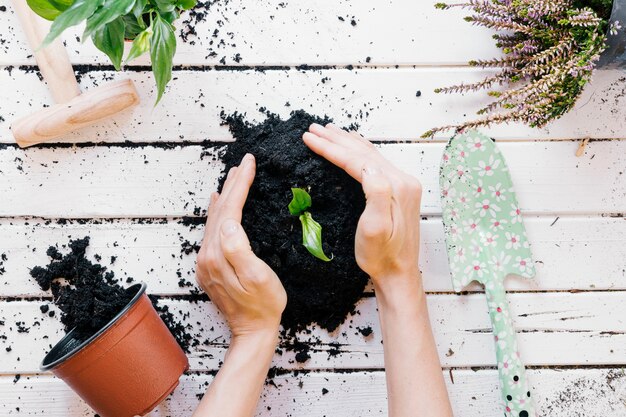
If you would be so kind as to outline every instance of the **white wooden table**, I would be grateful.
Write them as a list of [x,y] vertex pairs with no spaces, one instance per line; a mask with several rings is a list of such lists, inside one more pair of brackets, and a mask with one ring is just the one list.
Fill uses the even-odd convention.
[[[14,145],[8,129],[12,120],[52,102],[45,85],[37,76],[33,60],[7,0],[0,0],[0,61],[0,151],[0,254],[6,253],[0,284],[0,338],[0,415],[90,416],[94,413],[60,381],[37,369],[45,351],[63,334],[58,320],[45,317],[38,307],[50,298],[30,279],[27,268],[46,263],[46,246],[90,234],[93,253],[119,257],[111,269],[143,281],[178,312],[192,314],[188,322],[208,330],[203,335],[214,342],[194,349],[190,356],[191,370],[174,394],[154,412],[155,416],[188,416],[214,374],[225,350],[228,332],[212,304],[193,304],[185,298],[190,289],[178,287],[177,272],[192,280],[195,256],[181,254],[182,240],[199,241],[203,230],[182,225],[180,219],[206,207],[222,166],[211,143],[232,140],[226,128],[220,125],[220,110],[246,112],[258,121],[260,105],[284,115],[297,108],[335,117],[339,123],[360,122],[364,135],[380,143],[382,152],[405,170],[418,176],[424,184],[422,267],[444,375],[458,417],[501,416],[494,348],[483,294],[453,295],[444,249],[437,185],[438,164],[445,137],[420,141],[419,134],[438,124],[459,122],[484,103],[484,95],[435,96],[434,87],[479,79],[485,72],[466,67],[467,60],[497,55],[489,32],[472,27],[461,19],[463,13],[435,11],[434,0],[287,0],[231,1],[226,5],[214,4],[190,43],[179,43],[174,78],[161,104],[154,108],[154,83],[145,59],[123,73],[114,73],[101,53],[75,39],[78,29],[64,35],[72,61],[80,66],[82,88],[86,89],[112,78],[130,77],[137,85],[144,103],[132,111],[67,138],[87,145],[42,147],[22,151]],[[553,417],[591,416],[626,417],[626,161],[626,73],[599,71],[575,110],[545,131],[510,125],[488,131],[497,140],[509,163],[539,271],[534,284],[510,279],[508,286],[522,350],[541,415]],[[370,293],[358,304],[358,313],[332,335],[315,328],[301,339],[315,341],[311,359],[304,365],[295,363],[292,352],[275,357],[274,365],[282,370],[265,391],[259,405],[258,416],[335,417],[387,415],[381,339],[374,299]],[[583,157],[574,157],[579,138],[592,137]],[[227,45],[217,48],[209,44],[216,26]],[[373,335],[364,338],[355,328],[372,325]],[[331,343],[339,343],[340,355],[330,356]],[[207,57],[212,47],[218,55]],[[31,330],[19,332],[20,324]]]

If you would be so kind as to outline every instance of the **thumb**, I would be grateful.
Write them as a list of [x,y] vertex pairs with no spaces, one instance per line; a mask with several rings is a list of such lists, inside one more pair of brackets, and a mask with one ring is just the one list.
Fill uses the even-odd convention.
[[249,241],[245,232],[240,223],[233,219],[227,219],[222,223],[220,232],[221,236],[220,240],[223,253],[225,257],[240,278],[247,275],[256,263],[257,258],[252,251]]
[[366,199],[366,206],[360,220],[359,224],[365,237],[370,238],[389,238],[393,229],[392,208],[392,188],[391,183],[387,177],[380,168],[374,165],[365,165],[362,174],[362,185]]

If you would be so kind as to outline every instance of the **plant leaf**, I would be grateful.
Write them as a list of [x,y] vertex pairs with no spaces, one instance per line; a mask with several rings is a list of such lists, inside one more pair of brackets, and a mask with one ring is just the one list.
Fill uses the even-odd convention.
[[310,208],[312,204],[312,200],[310,196],[307,191],[301,188],[293,188],[291,189],[293,197],[288,207],[291,214],[297,216],[301,214],[309,208]]
[[177,3],[177,8],[184,10],[189,10],[195,7],[197,3],[197,0],[178,0]]
[[303,244],[310,253],[317,258],[327,262],[333,259],[329,258],[324,254],[322,244],[322,226],[314,220],[309,212],[304,212],[299,218],[302,224]]
[[49,20],[53,20],[71,5],[72,0],[59,0],[55,1],[49,0],[26,0],[30,8],[38,15],[45,19]]
[[132,12],[134,16],[138,19],[140,19],[143,15],[147,4],[147,0],[136,0],[136,1],[132,9]]
[[124,48],[124,39],[125,25],[122,18],[117,18],[95,31],[92,36],[92,41],[97,48],[108,55],[116,70],[120,71]]
[[78,24],[92,15],[104,2],[104,0],[75,0],[73,4],[59,15],[55,19],[51,26],[50,31],[47,35],[39,48],[40,49],[47,46],[59,36],[65,29]]
[[176,38],[173,26],[167,22],[157,13],[151,27],[153,32],[150,42],[150,52],[152,64],[152,68],[157,86],[157,99],[155,105],[160,101],[164,92],[166,86],[171,79],[172,75],[172,67],[173,59],[176,49]]
[[154,4],[156,4],[160,12],[171,12],[175,10],[176,4],[174,1],[170,0],[153,0]]
[[125,62],[129,62],[133,60],[147,52],[150,48],[150,42],[152,35],[152,29],[146,29],[137,35],[133,41],[132,46],[126,59]]
[[93,13],[93,15],[88,18],[85,30],[83,34],[83,41],[92,35],[96,31],[102,28],[107,24],[128,13],[132,10],[136,0],[105,0],[103,5]]
[[124,21],[125,25],[125,34],[124,36],[126,40],[134,40],[137,35],[146,29],[146,25],[142,19],[138,20],[132,14],[128,14],[121,17]]

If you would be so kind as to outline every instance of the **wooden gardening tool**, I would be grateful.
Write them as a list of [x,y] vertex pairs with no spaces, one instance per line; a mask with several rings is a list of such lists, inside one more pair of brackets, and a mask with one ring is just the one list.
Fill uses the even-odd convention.
[[14,9],[22,25],[37,62],[39,69],[47,83],[56,104],[15,122],[11,127],[15,139],[20,147],[26,147],[58,138],[70,132],[90,125],[97,121],[114,115],[140,102],[132,80],[124,80],[113,82],[98,88],[90,89],[87,93],[81,94],[73,69],[64,46],[58,39],[45,48],[38,50],[49,29],[49,24],[31,11],[25,0],[13,0]]
[[445,149],[440,172],[444,226],[449,260],[454,290],[458,292],[474,280],[484,285],[496,346],[496,352],[502,395],[506,417],[535,417],[534,406],[516,341],[514,328],[504,286],[504,280],[509,273],[528,278],[534,277],[535,273],[529,245],[507,165],[499,150],[491,139],[476,132],[469,132],[452,138]]

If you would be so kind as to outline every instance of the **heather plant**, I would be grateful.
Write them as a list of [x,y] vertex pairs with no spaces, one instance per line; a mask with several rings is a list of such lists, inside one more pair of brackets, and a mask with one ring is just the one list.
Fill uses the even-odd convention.
[[[610,14],[611,0],[469,0],[465,3],[453,4],[437,3],[438,9],[464,8],[472,13],[464,19],[473,24],[497,30],[493,36],[504,57],[469,62],[469,66],[500,70],[476,83],[465,83],[437,89],[435,93],[464,93],[484,90],[494,100],[476,113],[480,118],[457,125],[443,126],[429,130],[422,137],[431,137],[436,133],[453,129],[457,131],[501,123],[522,122],[534,127],[543,127],[549,122],[559,118],[573,107],[586,84],[590,81],[595,64],[606,47],[607,18],[606,11]],[[601,18],[596,11],[601,11],[605,15]],[[506,89],[496,88],[505,85]]]

